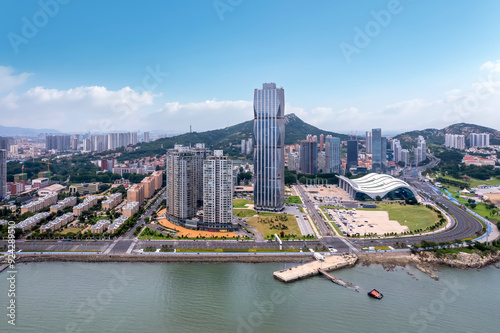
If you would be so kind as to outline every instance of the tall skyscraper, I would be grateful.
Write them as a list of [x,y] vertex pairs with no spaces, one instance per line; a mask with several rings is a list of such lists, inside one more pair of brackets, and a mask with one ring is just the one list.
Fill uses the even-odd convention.
[[306,140],[300,141],[300,169],[302,173],[311,174],[318,174],[318,143],[312,137]]
[[324,136],[325,135],[321,134],[320,135],[319,150],[322,151],[324,150]]
[[392,144],[392,148],[394,156],[394,162],[398,163],[401,159],[401,150],[402,148],[399,140],[397,139],[393,139]]
[[50,150],[65,151],[70,150],[71,146],[71,136],[69,135],[48,135],[44,138],[46,139],[46,150]]
[[382,129],[378,128],[372,130],[372,172],[374,172],[378,173],[382,172],[382,141],[381,130]]
[[185,225],[187,219],[194,218],[197,210],[197,202],[198,196],[197,185],[198,169],[197,158],[194,152],[190,151],[188,147],[176,145],[174,149],[168,149],[166,160],[167,206],[167,216],[171,222],[182,225]]
[[144,132],[143,135],[143,142],[148,143],[150,142],[150,133],[148,132]]
[[372,132],[368,131],[366,133],[366,153],[368,154],[372,154]]
[[358,165],[358,143],[356,135],[349,135],[349,138],[347,142],[347,154],[346,169],[348,172],[350,168],[356,168]]
[[228,230],[232,230],[233,214],[233,176],[232,171],[233,167],[232,162],[225,157],[222,150],[214,150],[214,156],[210,156],[204,161],[203,166],[203,224],[204,228],[210,231]]
[[465,148],[465,136],[463,135],[449,134],[445,134],[445,147],[448,148],[452,148],[462,150],[466,149]]
[[7,190],[7,151],[4,149],[0,149],[0,200],[4,198],[5,198]]
[[246,143],[245,139],[242,139],[241,142],[241,154],[244,155],[246,154]]
[[341,170],[341,142],[340,138],[328,136],[326,137],[325,150],[326,169],[325,173],[335,173],[340,174]]
[[263,210],[282,210],[284,207],[284,163],[285,159],[284,152],[285,125],[284,120],[285,109],[284,88],[276,88],[276,83],[264,83],[262,89],[255,89],[254,94],[254,171],[255,175],[254,194],[255,208]]

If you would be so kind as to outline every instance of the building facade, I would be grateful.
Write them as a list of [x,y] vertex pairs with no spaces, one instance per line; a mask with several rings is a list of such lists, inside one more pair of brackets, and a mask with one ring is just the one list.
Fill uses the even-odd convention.
[[4,198],[5,198],[7,191],[7,150],[3,149],[0,149],[0,200]]
[[262,89],[255,89],[254,94],[254,172],[255,176],[254,193],[255,208],[261,210],[270,210],[274,211],[284,209],[284,185],[284,164],[285,160],[284,151],[285,127],[284,120],[285,111],[284,88],[276,88],[276,83],[264,83]]
[[326,173],[334,173],[341,174],[341,142],[340,138],[335,137],[327,136],[325,146],[325,154]]
[[214,156],[209,157],[204,161],[203,170],[203,222],[201,225],[205,230],[212,231],[227,231],[233,229],[233,181],[232,176],[233,164],[223,155],[223,150],[214,150]]
[[313,141],[313,139],[307,139],[309,140],[304,140],[300,142],[300,169],[302,173],[311,174],[318,174],[318,145],[317,141]]
[[357,168],[358,164],[358,144],[357,137],[354,135],[350,135],[348,140],[347,143],[347,153],[346,170],[349,171],[349,169],[353,168]]

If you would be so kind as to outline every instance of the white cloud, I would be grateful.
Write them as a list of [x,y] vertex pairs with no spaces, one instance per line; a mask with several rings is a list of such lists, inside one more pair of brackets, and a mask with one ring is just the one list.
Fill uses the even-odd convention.
[[176,102],[171,102],[165,103],[161,109],[148,115],[144,120],[151,128],[161,130],[188,131],[191,124],[194,131],[200,132],[211,129],[218,129],[229,125],[233,125],[253,118],[253,102],[241,100],[235,101],[218,101],[214,99],[202,102],[183,104]]
[[42,87],[35,87],[19,95],[11,93],[0,100],[0,105],[6,112],[15,111],[15,117],[6,117],[3,123],[6,126],[15,126],[55,128],[64,131],[108,131],[124,129],[138,129],[142,112],[149,106],[153,105],[155,95],[150,92],[137,92],[128,87],[115,91],[111,91],[104,87],[92,86],[90,87],[79,87],[67,90],[49,89]]
[[0,92],[12,90],[12,89],[25,83],[28,78],[33,74],[30,73],[22,73],[18,75],[13,75],[14,70],[10,67],[0,66]]

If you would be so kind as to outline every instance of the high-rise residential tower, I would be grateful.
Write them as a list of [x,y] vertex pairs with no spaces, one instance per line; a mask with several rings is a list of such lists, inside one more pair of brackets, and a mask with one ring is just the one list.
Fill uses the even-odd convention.
[[222,150],[214,150],[214,156],[209,156],[203,163],[203,224],[204,228],[210,231],[232,230],[233,214],[233,176],[232,172],[233,167],[232,162],[227,159]]
[[285,159],[284,152],[285,125],[284,120],[285,109],[284,88],[276,88],[276,83],[264,83],[262,89],[255,89],[254,94],[254,170],[255,177],[254,192],[255,209],[266,210],[282,210],[284,207],[284,163]]
[[198,194],[197,187],[198,167],[197,158],[194,152],[190,151],[188,147],[176,145],[174,149],[168,149],[166,160],[167,208],[167,217],[172,222],[177,224],[184,225],[187,219],[194,218],[196,214]]

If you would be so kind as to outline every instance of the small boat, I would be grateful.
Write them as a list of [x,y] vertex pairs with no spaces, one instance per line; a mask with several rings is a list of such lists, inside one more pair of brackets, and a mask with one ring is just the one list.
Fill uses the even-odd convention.
[[368,292],[368,296],[370,296],[377,299],[381,299],[383,298],[383,294],[382,294],[375,289],[371,290],[373,291]]

